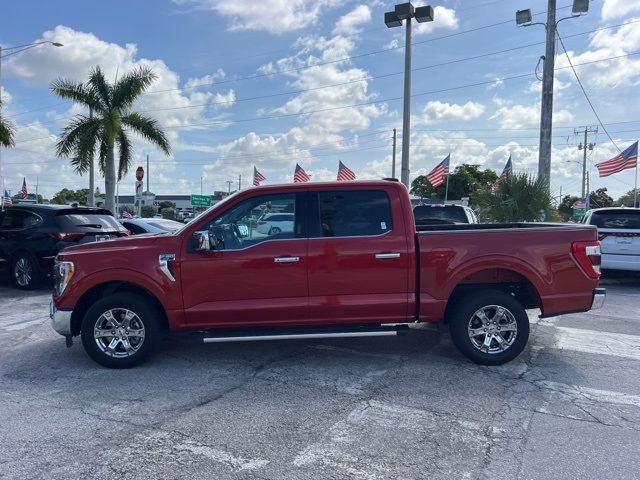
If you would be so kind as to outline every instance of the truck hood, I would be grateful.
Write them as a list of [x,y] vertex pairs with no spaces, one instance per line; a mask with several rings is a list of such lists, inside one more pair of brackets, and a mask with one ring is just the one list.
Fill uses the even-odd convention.
[[107,241],[86,243],[67,247],[59,255],[64,256],[89,252],[94,253],[98,251],[103,252],[115,250],[129,249],[150,246],[154,244],[159,237],[158,235],[150,234],[142,234],[144,235],[129,236]]

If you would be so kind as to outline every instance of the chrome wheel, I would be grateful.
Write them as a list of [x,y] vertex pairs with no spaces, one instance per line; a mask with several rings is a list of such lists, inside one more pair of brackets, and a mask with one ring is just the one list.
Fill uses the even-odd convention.
[[29,259],[25,257],[20,257],[16,262],[14,266],[14,277],[17,284],[22,287],[28,287],[32,281],[33,277],[33,268]]
[[473,314],[468,323],[468,335],[473,346],[480,351],[489,354],[496,354],[501,353],[509,349],[516,339],[518,329],[516,319],[510,310],[498,305],[487,305],[479,309]]
[[145,337],[145,329],[144,324],[138,315],[132,311],[124,308],[113,308],[103,313],[96,321],[94,327],[94,337],[96,344],[101,352],[108,356],[117,358],[128,357],[134,354],[142,347]]

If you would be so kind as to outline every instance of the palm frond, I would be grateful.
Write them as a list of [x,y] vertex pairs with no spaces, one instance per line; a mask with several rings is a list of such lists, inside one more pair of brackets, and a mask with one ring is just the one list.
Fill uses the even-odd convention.
[[161,149],[165,154],[169,155],[171,151],[169,142],[164,132],[161,128],[156,120],[143,116],[138,113],[132,112],[122,117],[122,124],[130,128],[136,133]]
[[84,84],[67,79],[60,78],[53,81],[50,88],[53,93],[64,99],[72,101],[88,107],[92,107],[94,103],[94,99],[87,88]]
[[122,129],[117,139],[120,155],[119,159],[118,172],[118,181],[122,179],[126,174],[129,168],[131,162],[132,148],[130,141],[125,131]]
[[99,99],[104,108],[108,110],[111,106],[113,89],[106,79],[100,67],[96,65],[90,72],[87,84],[88,89],[95,98]]
[[125,109],[133,104],[133,103],[153,82],[157,77],[149,67],[140,67],[123,76],[113,87],[113,106],[121,110]]
[[59,140],[56,144],[56,155],[60,157],[68,157],[74,154],[79,139],[90,124],[99,122],[99,120],[90,118],[84,115],[76,115],[66,127],[64,128]]
[[0,119],[0,146],[7,148],[15,145],[14,137],[15,133],[15,126],[10,122],[1,118]]
[[74,156],[71,161],[71,164],[77,173],[82,174],[86,173],[89,169],[91,165],[91,161],[95,153],[96,146],[100,141],[102,124],[98,121],[92,121],[84,127],[77,137],[74,152]]

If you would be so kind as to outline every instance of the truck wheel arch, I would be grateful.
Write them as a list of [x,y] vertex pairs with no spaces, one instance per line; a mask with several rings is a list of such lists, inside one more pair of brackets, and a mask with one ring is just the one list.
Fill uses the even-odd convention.
[[165,308],[157,296],[146,288],[135,283],[124,281],[105,281],[94,286],[83,293],[74,307],[71,318],[71,325],[72,335],[79,335],[81,330],[81,325],[86,313],[93,303],[98,299],[115,293],[124,292],[136,294],[146,299],[151,302],[158,313],[159,319],[159,323],[166,331],[169,328]]

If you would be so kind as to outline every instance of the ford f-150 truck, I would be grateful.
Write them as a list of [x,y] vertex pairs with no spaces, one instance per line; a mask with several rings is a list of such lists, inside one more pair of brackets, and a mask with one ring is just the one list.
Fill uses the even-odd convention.
[[[173,234],[144,235],[65,248],[56,258],[51,313],[53,329],[66,337],[68,347],[79,334],[86,352],[97,362],[108,367],[131,367],[143,361],[157,345],[161,334],[182,332],[207,342],[397,335],[420,322],[447,322],[455,346],[473,362],[490,365],[501,364],[515,358],[525,347],[530,332],[526,309],[539,308],[545,317],[597,308],[604,302],[605,290],[598,287],[600,250],[595,226],[537,223],[416,226],[407,189],[395,180],[276,185],[246,189],[227,198]],[[285,214],[293,221],[293,229],[263,229],[260,224],[266,213]]]

